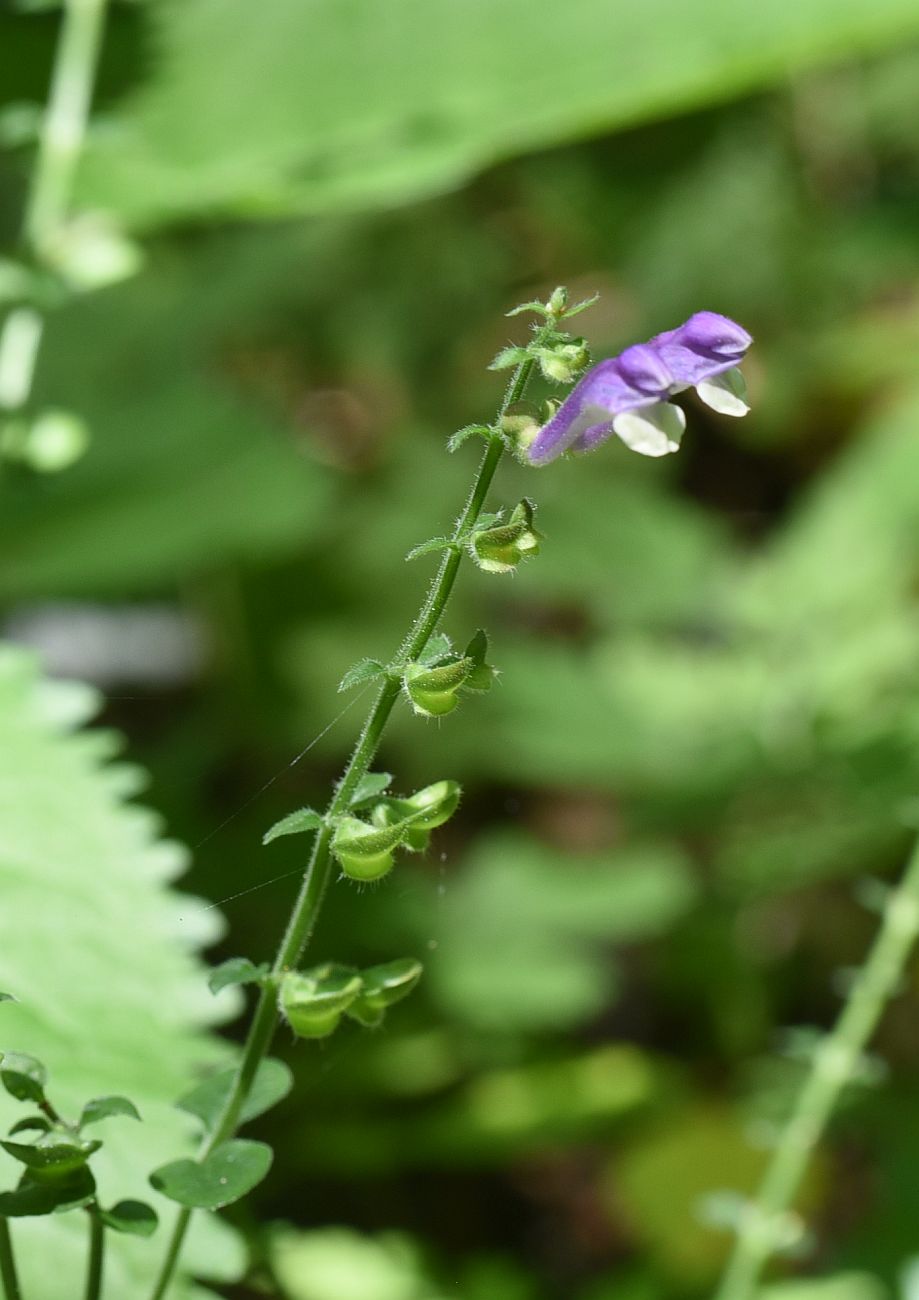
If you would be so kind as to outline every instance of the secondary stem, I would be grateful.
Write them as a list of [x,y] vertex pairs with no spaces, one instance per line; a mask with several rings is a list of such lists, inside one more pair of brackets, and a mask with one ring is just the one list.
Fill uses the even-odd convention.
[[98,1205],[94,1203],[87,1208],[90,1226],[90,1237],[85,1300],[100,1300],[102,1283],[104,1250],[104,1225]]
[[[23,223],[23,239],[31,254],[40,260],[48,243],[67,216],[76,168],[82,151],[103,34],[106,0],[66,0],[56,51],[47,108],[43,121]],[[7,315],[0,337],[0,409],[14,410],[22,406],[30,396],[43,327],[42,314],[32,306],[20,306]]]
[[764,1265],[780,1243],[783,1220],[793,1200],[814,1148],[822,1135],[844,1087],[852,1078],[860,1057],[898,983],[919,931],[919,848],[917,844],[898,887],[889,896],[875,942],[852,987],[836,1025],[816,1049],[810,1071],[800,1091],[792,1113],[781,1134],[755,1198],[744,1209],[738,1229],[737,1239],[715,1300],[750,1300]]
[[21,1300],[21,1292],[19,1286],[8,1222],[6,1218],[0,1216],[0,1281],[3,1287],[4,1300]]
[[[300,889],[273,964],[273,975],[279,975],[296,966],[313,930],[333,870],[330,850],[334,818],[347,810],[353,792],[371,764],[401,688],[399,680],[387,679],[368,714],[349,762],[326,811],[323,827],[318,831]],[[203,1158],[234,1134],[241,1111],[257,1071],[270,1046],[279,1018],[275,991],[270,981],[261,991],[230,1093],[218,1122],[203,1143],[199,1158]],[[396,657],[398,665],[416,658],[424,648],[439,623],[450,596],[462,558],[462,549],[458,545],[446,551],[433,583]],[[465,505],[452,534],[454,542],[463,537],[478,518],[505,447],[497,432],[489,441]],[[151,1300],[162,1300],[171,1281],[191,1217],[190,1209],[180,1210]],[[522,397],[535,362],[528,358],[517,367],[507,387],[495,424],[496,430],[508,408]],[[535,336],[537,345],[557,327],[558,320],[551,316]]]

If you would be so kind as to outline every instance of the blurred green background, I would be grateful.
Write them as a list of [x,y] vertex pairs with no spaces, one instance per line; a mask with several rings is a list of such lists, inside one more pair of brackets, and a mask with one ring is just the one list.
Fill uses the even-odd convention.
[[[786,1030],[833,1021],[847,968],[861,959],[876,922],[859,882],[900,868],[919,815],[919,19],[914,1],[570,0],[565,6],[498,0],[153,0],[112,8],[76,208],[106,214],[143,249],[141,270],[119,284],[70,297],[48,316],[33,402],[84,417],[92,435],[86,456],[56,476],[6,464],[0,484],[0,613],[13,647],[0,659],[2,982],[21,998],[4,1020],[4,1044],[45,1050],[62,1090],[147,1088],[153,1116],[222,1049],[205,1025],[240,1008],[230,996],[213,1012],[196,952],[268,958],[294,895],[301,840],[259,848],[261,832],[295,805],[322,802],[347,753],[369,695],[338,720],[337,680],[355,658],[392,652],[437,560],[401,561],[407,549],[449,524],[472,476],[476,448],[445,455],[446,435],[495,411],[502,380],[484,368],[498,348],[525,336],[507,309],[562,282],[601,301],[577,321],[599,358],[707,307],[737,318],[757,339],[746,368],[754,412],[731,423],[694,404],[680,455],[647,462],[616,444],[540,471],[504,466],[493,503],[535,498],[546,546],[513,580],[464,570],[445,627],[458,641],[487,626],[500,681],[440,725],[397,712],[379,758],[403,790],[449,775],[465,785],[462,814],[378,888],[334,887],[313,946],[314,956],[364,964],[410,953],[425,959],[424,983],[377,1034],[350,1025],[322,1046],[279,1042],[297,1077],[293,1095],[251,1130],[277,1148],[272,1177],[228,1217],[247,1246],[203,1242],[197,1273],[236,1300],[686,1300],[709,1293],[731,1239],[705,1212],[709,1193],[753,1187],[801,1069]],[[919,984],[912,976],[887,1016],[876,1048],[889,1068],[884,1085],[853,1090],[801,1198],[813,1234],[773,1295],[865,1300],[919,1296]],[[94,683],[102,718],[151,777],[142,798],[195,853],[180,888],[221,906],[206,912],[162,883],[183,864],[150,816],[126,804],[131,769],[103,766],[106,738],[67,731],[94,709],[85,693],[38,682],[22,642],[41,650],[47,675]],[[0,101],[43,102],[58,24],[54,8],[0,15]],[[13,257],[32,153],[9,126],[0,165],[0,238]],[[146,1277],[163,1240],[138,1244],[127,1267]],[[135,1135],[118,1130],[114,1168],[129,1168]],[[143,1172],[173,1154],[148,1138]]]

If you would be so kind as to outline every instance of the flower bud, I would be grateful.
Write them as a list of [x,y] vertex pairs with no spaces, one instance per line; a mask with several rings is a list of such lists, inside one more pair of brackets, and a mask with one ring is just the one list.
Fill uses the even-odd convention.
[[494,526],[474,533],[469,544],[470,552],[477,565],[485,572],[505,573],[514,571],[522,559],[539,552],[540,535],[533,526],[534,506],[526,497],[515,508],[506,524]]
[[410,664],[406,669],[403,680],[406,693],[415,712],[424,716],[445,716],[458,706],[458,693],[475,666],[467,658],[458,658],[429,668],[419,664]]
[[544,376],[553,381],[563,383],[572,382],[588,364],[590,359],[589,351],[584,341],[579,339],[571,342],[541,349],[538,354],[539,366]]
[[314,1039],[328,1036],[337,1028],[342,1015],[362,992],[363,984],[361,976],[345,967],[328,964],[306,972],[290,972],[283,976],[279,990],[279,1006],[282,1014],[298,1037]]
[[421,963],[414,959],[405,958],[365,970],[361,976],[362,987],[359,995],[348,1008],[348,1015],[368,1027],[374,1027],[380,1023],[386,1010],[409,995],[419,982],[423,969]]
[[568,293],[567,288],[563,286],[559,286],[554,290],[549,299],[547,305],[549,312],[557,317],[563,314],[568,303]]
[[339,822],[334,833],[331,848],[345,875],[360,881],[374,881],[386,875],[394,864],[393,850],[400,844],[402,837],[399,824],[383,827],[371,825],[357,817],[347,816]]

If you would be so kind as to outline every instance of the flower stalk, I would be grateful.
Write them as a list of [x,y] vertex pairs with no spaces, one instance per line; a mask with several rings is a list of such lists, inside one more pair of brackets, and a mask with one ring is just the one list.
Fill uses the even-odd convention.
[[[285,973],[295,968],[310,938],[334,870],[333,839],[336,821],[348,812],[352,796],[371,765],[391,713],[401,691],[401,670],[421,655],[440,622],[452,592],[464,552],[462,543],[477,523],[506,445],[500,427],[507,410],[522,398],[537,358],[527,353],[515,366],[493,426],[483,427],[487,445],[473,483],[429,591],[386,676],[362,728],[350,760],[321,821],[296,900],[273,964],[271,979],[262,987],[230,1092],[217,1123],[202,1144],[198,1159],[203,1159],[235,1133],[244,1104],[260,1064],[268,1051],[279,1020],[276,984]],[[151,1300],[162,1300],[173,1278],[192,1213],[184,1207],[178,1214]],[[545,314],[545,322],[534,332],[533,352],[554,336],[566,310],[562,299]]]
[[98,1204],[94,1202],[87,1209],[89,1220],[89,1250],[85,1296],[85,1300],[100,1300],[102,1286],[104,1251],[104,1236],[105,1226]]
[[801,1088],[791,1114],[781,1132],[758,1191],[739,1213],[736,1242],[714,1300],[751,1300],[766,1262],[777,1252],[786,1233],[789,1210],[813,1152],[823,1134],[845,1086],[854,1079],[863,1052],[889,1000],[894,996],[919,931],[919,846],[917,842],[900,883],[888,896],[877,937],[851,988],[836,1025],[816,1048],[808,1074]]

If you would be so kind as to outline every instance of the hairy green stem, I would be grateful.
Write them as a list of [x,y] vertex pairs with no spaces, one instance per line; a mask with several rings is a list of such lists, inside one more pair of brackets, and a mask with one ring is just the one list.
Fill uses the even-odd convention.
[[[272,966],[275,977],[296,966],[313,930],[334,867],[330,851],[334,819],[347,810],[352,795],[371,764],[402,685],[395,674],[384,682],[362,727],[354,751],[326,811],[322,828],[318,831],[300,889]],[[199,1158],[203,1158],[234,1134],[243,1106],[259,1066],[269,1049],[279,1018],[275,990],[270,983],[261,991],[229,1096],[219,1120],[202,1145]],[[494,427],[496,431],[488,443],[471,490],[451,537],[456,543],[477,521],[505,448],[497,431],[508,408],[522,397],[535,362],[528,358],[517,367],[507,387]],[[444,614],[462,558],[462,548],[456,544],[446,551],[434,580],[416,618],[397,655],[393,668],[418,658]],[[161,1271],[150,1300],[162,1300],[173,1277],[192,1212],[184,1208],[178,1214]],[[551,316],[535,336],[537,345],[557,327],[558,319]]]
[[100,1300],[102,1285],[104,1250],[104,1235],[105,1227],[97,1202],[87,1207],[90,1229],[85,1300]]
[[15,1262],[8,1220],[0,1216],[0,1282],[2,1282],[4,1300],[21,1300],[21,1294]]
[[[31,255],[40,260],[48,243],[67,216],[77,164],[83,147],[102,39],[107,0],[66,0],[56,51],[47,108],[43,121],[23,223],[23,240]],[[8,314],[0,336],[0,409],[15,410],[25,404],[31,392],[43,328],[43,315],[33,306],[20,306]]]
[[825,1129],[845,1085],[852,1080],[862,1054],[890,998],[894,996],[919,930],[919,847],[917,843],[899,886],[888,896],[877,936],[864,965],[856,976],[836,1025],[817,1047],[810,1068],[787,1123],[782,1130],[756,1196],[742,1211],[735,1244],[715,1300],[751,1300],[764,1265],[780,1246],[789,1226],[788,1213],[812,1154]]

